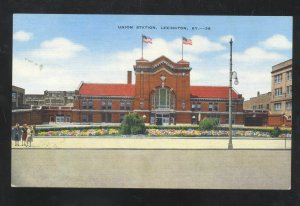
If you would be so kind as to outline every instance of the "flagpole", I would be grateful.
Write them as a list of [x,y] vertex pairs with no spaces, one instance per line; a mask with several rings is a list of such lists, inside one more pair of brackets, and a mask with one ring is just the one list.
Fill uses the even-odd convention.
[[182,40],[182,61],[183,59],[183,38]]
[[142,35],[142,60],[143,58],[143,33]]

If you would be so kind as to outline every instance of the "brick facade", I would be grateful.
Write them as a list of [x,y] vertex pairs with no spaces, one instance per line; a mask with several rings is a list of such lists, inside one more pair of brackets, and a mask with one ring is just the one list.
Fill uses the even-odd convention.
[[292,125],[292,120],[288,119],[289,118],[285,115],[277,114],[272,114],[274,115],[269,115],[268,118],[268,126],[272,126],[276,127],[274,126],[281,127],[291,127]]
[[[153,61],[149,61],[144,59],[137,60],[134,66],[134,72],[127,72],[127,84],[114,84],[86,83],[82,82],[78,88],[74,93],[73,107],[61,106],[42,106],[38,112],[39,117],[27,116],[24,120],[25,123],[30,124],[29,122],[39,123],[58,122],[87,123],[101,123],[103,122],[120,123],[123,117],[130,112],[136,112],[143,117],[146,123],[162,125],[179,124],[195,124],[205,118],[212,117],[218,118],[221,124],[228,124],[228,104],[229,88],[225,86],[190,86],[190,74],[191,68],[189,62],[182,60],[176,63],[164,56],[161,56]],[[244,124],[243,111],[243,100],[242,96],[233,90],[232,94],[233,120],[233,124]],[[22,114],[22,113],[15,111],[16,116],[12,119],[14,123],[19,121],[17,113]],[[135,84],[132,83],[132,75],[135,74]],[[36,112],[32,111],[32,115]]]
[[269,111],[270,109],[271,100],[272,94],[271,92],[266,93],[262,94],[261,95],[258,91],[256,97],[253,97],[246,101],[244,101],[243,108],[245,110],[260,110]]
[[[208,117],[218,117],[221,123],[228,123],[228,101],[229,87],[190,86],[190,74],[191,68],[188,62],[182,60],[176,63],[164,56],[161,56],[153,61],[149,61],[144,59],[137,60],[134,66],[135,84],[132,84],[132,72],[127,72],[127,84],[98,84],[82,83],[75,93],[74,108],[73,122],[81,122],[84,120],[95,122],[108,122],[119,123],[124,115],[130,112],[135,112],[144,117],[146,123],[155,124],[186,124],[197,123],[202,119]],[[243,124],[243,100],[242,96],[233,91],[233,120],[235,124]],[[201,108],[193,108],[192,103],[201,104]],[[88,113],[94,114],[92,119],[85,118]],[[92,101],[93,108],[88,108],[88,101]],[[216,106],[217,110],[211,110],[210,105]],[[110,101],[111,106],[107,106]],[[123,107],[120,103],[123,102]],[[129,109],[127,103],[129,103]]]
[[25,109],[23,110],[13,111],[12,114],[12,125],[16,125],[16,123],[20,124],[21,125],[26,124],[31,125],[42,124],[43,122],[43,118],[42,120],[43,115],[42,112],[44,111],[40,110]]

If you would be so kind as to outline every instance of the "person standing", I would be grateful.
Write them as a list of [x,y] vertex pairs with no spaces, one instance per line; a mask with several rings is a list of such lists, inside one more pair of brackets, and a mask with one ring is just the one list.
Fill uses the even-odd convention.
[[14,129],[14,134],[15,142],[15,146],[19,146],[19,144],[21,133],[21,128],[20,128],[18,123],[17,123]]
[[25,123],[22,128],[22,146],[26,146],[25,143],[27,136],[27,126]]
[[33,128],[32,126],[28,126],[27,129],[27,135],[26,142],[26,146],[28,146],[28,141],[29,143],[29,147],[31,147],[32,136]]

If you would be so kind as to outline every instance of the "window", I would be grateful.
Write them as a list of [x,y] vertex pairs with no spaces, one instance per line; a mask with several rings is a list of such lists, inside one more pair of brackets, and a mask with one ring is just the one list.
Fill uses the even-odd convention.
[[125,114],[120,114],[120,124],[122,122],[125,116]]
[[274,110],[276,111],[280,111],[281,109],[281,103],[274,103]]
[[131,106],[131,102],[130,101],[126,101],[126,110],[130,110]]
[[64,121],[64,116],[56,116],[56,123],[63,123]]
[[[235,112],[237,108],[238,102],[232,102],[232,107],[231,105],[232,111],[233,112]],[[229,112],[229,102],[226,102],[226,112]],[[252,108],[254,110],[258,107],[255,105],[253,105]]]
[[191,110],[194,111],[195,111],[196,105],[195,101],[194,103],[193,101],[192,104]]
[[292,108],[292,102],[291,101],[287,101],[286,104],[286,110],[291,110]]
[[125,108],[125,101],[124,100],[120,100],[120,110],[124,110]]
[[93,109],[93,100],[91,98],[89,101],[89,109]]
[[286,91],[287,95],[292,95],[292,85],[289,86],[288,85],[286,90],[288,91]]
[[93,114],[91,113],[89,114],[88,115],[88,122],[93,122]]
[[266,104],[266,109],[269,109],[269,104]]
[[213,111],[213,103],[210,102],[209,105],[209,111]]
[[87,122],[87,115],[86,114],[82,114],[82,122]]
[[253,105],[253,110],[256,110],[256,105]]
[[110,113],[102,113],[101,118],[102,122],[112,122],[112,114]]
[[214,103],[213,107],[213,111],[218,111],[218,103]]
[[102,113],[101,117],[101,121],[104,122],[106,122],[106,113]]
[[65,116],[65,122],[70,122],[71,119],[70,116]]
[[82,102],[82,108],[85,109],[87,108],[87,103],[86,99],[83,99]]
[[159,88],[158,90],[157,88],[152,96],[152,108],[155,109],[170,109],[175,107],[175,98],[172,92],[167,88]]
[[275,91],[275,96],[282,96],[282,88],[276,88]]
[[104,99],[102,99],[102,110],[106,110],[106,100]]
[[140,109],[143,109],[144,107],[144,102],[142,100],[140,103]]
[[182,102],[182,110],[185,110],[186,106],[186,104],[183,100]]
[[171,95],[171,109],[175,109],[175,95]]
[[108,103],[107,109],[110,110],[112,109],[112,100],[110,99],[109,98]]
[[201,111],[201,103],[198,103],[197,106],[198,111]]
[[12,92],[12,101],[15,102],[16,102],[17,96],[16,92]]
[[292,80],[292,71],[288,71],[287,74],[287,80]]
[[112,122],[112,114],[111,113],[107,113],[107,122]]
[[282,81],[282,74],[277,74],[279,75],[275,75],[274,78],[274,82],[277,83],[281,83]]

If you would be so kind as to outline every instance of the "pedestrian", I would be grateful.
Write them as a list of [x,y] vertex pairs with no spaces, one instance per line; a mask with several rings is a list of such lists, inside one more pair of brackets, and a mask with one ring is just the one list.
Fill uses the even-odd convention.
[[25,124],[23,124],[22,129],[22,139],[21,143],[22,141],[22,146],[25,146],[25,142],[27,137],[27,125]]
[[19,146],[19,144],[21,133],[21,128],[20,128],[18,123],[17,123],[14,129],[14,136],[15,142],[15,146]]
[[27,129],[26,145],[27,148],[28,145],[28,141],[29,143],[29,147],[31,147],[32,135],[33,131],[33,127],[32,126],[28,126]]

